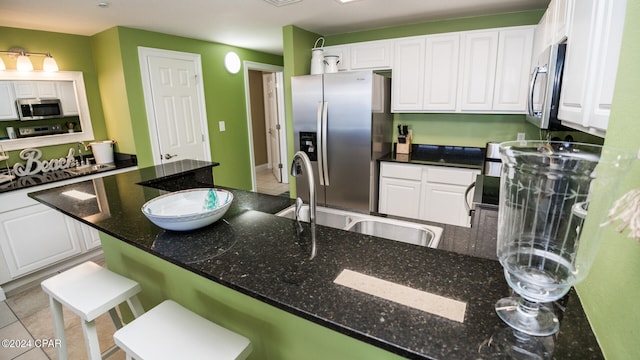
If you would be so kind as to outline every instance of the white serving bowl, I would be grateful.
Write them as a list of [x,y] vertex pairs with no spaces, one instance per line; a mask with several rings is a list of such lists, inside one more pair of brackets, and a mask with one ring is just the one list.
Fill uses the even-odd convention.
[[213,223],[220,219],[226,212],[229,208],[233,199],[233,194],[228,191],[220,189],[215,189],[219,204],[216,208],[209,210],[203,209],[203,205],[208,194],[209,188],[200,188],[179,191],[163,195],[155,198],[145,203],[141,209],[143,213],[151,222],[164,229],[178,231],[185,231],[197,229]]

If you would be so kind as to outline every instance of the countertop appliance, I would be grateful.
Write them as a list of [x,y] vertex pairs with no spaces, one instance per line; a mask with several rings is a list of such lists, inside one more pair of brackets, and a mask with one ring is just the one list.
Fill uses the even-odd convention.
[[485,155],[483,169],[483,175],[491,176],[500,177],[501,173],[502,163],[500,156],[499,149],[499,142],[488,142],[486,145]]
[[561,43],[547,47],[533,64],[533,70],[531,74],[528,101],[528,113],[526,117],[527,120],[541,129],[554,130],[559,130],[566,129],[557,117],[566,49],[566,43]]
[[59,118],[63,116],[61,101],[58,99],[39,99],[29,98],[27,99],[17,99],[16,103],[19,119],[23,121],[30,120],[37,120],[55,118]]
[[47,125],[24,127],[18,127],[18,137],[31,137],[48,135],[57,134],[63,133],[61,124],[55,124],[53,125]]
[[[314,174],[318,204],[321,205],[364,212],[377,211],[377,190],[378,168],[377,159],[391,152],[393,131],[393,119],[390,113],[390,79],[369,71],[357,71],[292,77],[292,101],[295,151],[305,151],[312,162]],[[299,176],[296,181],[298,195],[304,199],[308,192],[308,186]]]

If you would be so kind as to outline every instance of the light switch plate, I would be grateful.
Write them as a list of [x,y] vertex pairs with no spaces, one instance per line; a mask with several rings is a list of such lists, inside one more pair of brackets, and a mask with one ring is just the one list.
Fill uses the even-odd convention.
[[225,122],[223,121],[219,121],[219,130],[220,132],[224,132],[226,130],[225,126]]
[[525,140],[525,133],[517,133],[517,139],[518,141],[522,141]]

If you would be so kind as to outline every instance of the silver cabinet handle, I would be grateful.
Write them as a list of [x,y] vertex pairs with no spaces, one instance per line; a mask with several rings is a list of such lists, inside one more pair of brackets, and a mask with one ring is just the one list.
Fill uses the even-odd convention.
[[164,159],[168,159],[167,160],[178,156],[178,154],[176,154],[172,155],[167,153],[167,154],[164,155]]

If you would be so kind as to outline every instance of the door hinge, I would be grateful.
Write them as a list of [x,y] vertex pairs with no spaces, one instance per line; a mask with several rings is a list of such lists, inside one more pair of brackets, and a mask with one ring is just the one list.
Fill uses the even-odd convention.
[[276,124],[275,128],[277,129],[275,130],[280,130],[281,128],[280,124]]
[[282,169],[283,168],[283,164],[281,163],[279,163],[278,166],[279,169]]
[[203,134],[201,134],[201,138],[203,143],[207,140],[205,140],[205,135]]

